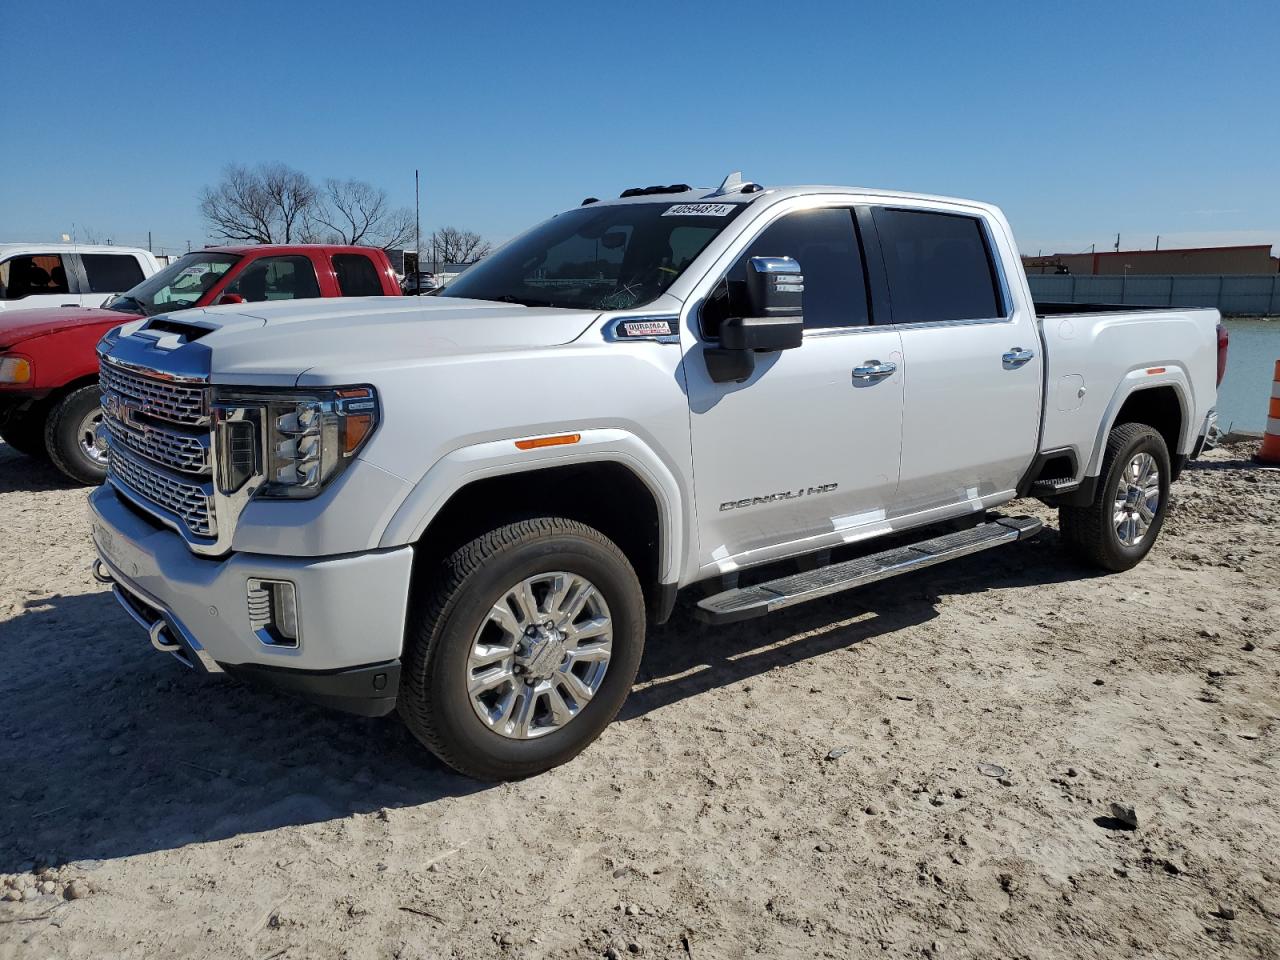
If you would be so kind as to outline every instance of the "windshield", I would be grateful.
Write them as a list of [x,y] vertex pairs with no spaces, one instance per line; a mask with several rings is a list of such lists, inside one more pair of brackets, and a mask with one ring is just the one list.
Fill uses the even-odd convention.
[[657,202],[583,207],[563,213],[523,234],[455,279],[438,296],[501,301],[534,306],[621,310],[646,304],[662,294],[718,233],[744,208],[746,204]]
[[141,313],[147,316],[189,308],[225,274],[240,257],[233,254],[210,252],[188,254],[169,266],[108,303],[106,308],[131,313]]

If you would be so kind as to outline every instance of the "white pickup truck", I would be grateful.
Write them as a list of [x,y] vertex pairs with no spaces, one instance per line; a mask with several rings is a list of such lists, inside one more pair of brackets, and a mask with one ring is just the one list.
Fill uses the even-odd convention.
[[1170,482],[1214,438],[1217,374],[1224,349],[1216,310],[1070,308],[1032,303],[1009,225],[996,207],[969,201],[841,187],[762,188],[732,175],[720,188],[642,187],[562,213],[516,238],[430,298],[253,303],[139,320],[112,331],[98,346],[110,452],[108,482],[91,495],[96,572],[161,649],[196,667],[266,682],[366,716],[399,710],[416,737],[459,771],[487,780],[528,776],[571,759],[609,724],[633,685],[648,623],[666,620],[682,587],[705,586],[696,612],[710,622],[732,622],[1029,537],[1039,521],[990,513],[1024,494],[1061,506],[1061,536],[1079,557],[1114,572],[1134,566],[1154,544],[1167,509]]
[[65,243],[2,243],[0,247],[0,311],[66,307],[99,307],[114,296],[126,291],[159,271],[160,264],[151,252],[139,248]]

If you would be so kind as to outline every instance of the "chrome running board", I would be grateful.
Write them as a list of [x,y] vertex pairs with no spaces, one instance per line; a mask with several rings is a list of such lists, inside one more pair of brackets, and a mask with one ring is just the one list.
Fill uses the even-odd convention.
[[1034,536],[1042,529],[1041,521],[1031,517],[999,518],[968,529],[901,547],[773,580],[766,583],[726,591],[703,599],[697,604],[696,615],[702,621],[714,624],[728,624],[758,617],[784,608],[914,571]]

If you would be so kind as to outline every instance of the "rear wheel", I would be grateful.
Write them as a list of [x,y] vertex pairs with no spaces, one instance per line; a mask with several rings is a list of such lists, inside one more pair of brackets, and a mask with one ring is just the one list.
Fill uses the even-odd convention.
[[1081,559],[1107,570],[1118,572],[1130,569],[1143,559],[1155,543],[1167,512],[1170,478],[1170,459],[1164,439],[1156,430],[1144,424],[1128,423],[1115,427],[1109,436],[1094,501],[1086,507],[1061,507],[1060,512],[1060,532],[1068,548]]
[[641,659],[645,626],[644,597],[632,567],[617,546],[593,528],[563,518],[542,518],[505,525],[471,541],[445,560],[437,577],[417,598],[405,656],[398,706],[412,732],[440,758],[466,775],[485,780],[509,780],[536,774],[568,761],[598,737],[618,711],[629,692]]
[[104,482],[107,466],[107,447],[102,432],[101,396],[99,386],[95,383],[76,389],[57,402],[51,410],[45,424],[45,445],[50,459],[64,474],[80,483],[95,485]]
[[0,427],[0,439],[22,454],[42,459],[48,457],[44,442],[44,408],[37,408],[13,416]]

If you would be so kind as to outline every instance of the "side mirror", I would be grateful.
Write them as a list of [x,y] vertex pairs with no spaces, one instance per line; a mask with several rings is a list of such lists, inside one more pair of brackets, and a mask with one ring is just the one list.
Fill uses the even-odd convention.
[[801,346],[803,339],[803,318],[799,316],[783,316],[779,317],[759,316],[757,317],[731,318],[723,321],[720,332],[720,348],[733,351],[758,351],[765,352],[789,349]]
[[804,279],[799,262],[789,257],[751,257],[747,264],[746,279],[746,290],[749,316],[774,318],[779,317],[793,317],[799,320],[803,314]]
[[752,257],[747,264],[746,288],[748,316],[725,319],[720,326],[718,347],[703,350],[709,374],[713,382],[743,382],[751,376],[755,368],[755,353],[784,350],[802,346],[804,325],[802,311],[804,280],[799,263],[790,257]]
[[244,297],[238,294],[230,293],[225,293],[219,297],[217,304],[222,305],[241,304],[246,302]]

